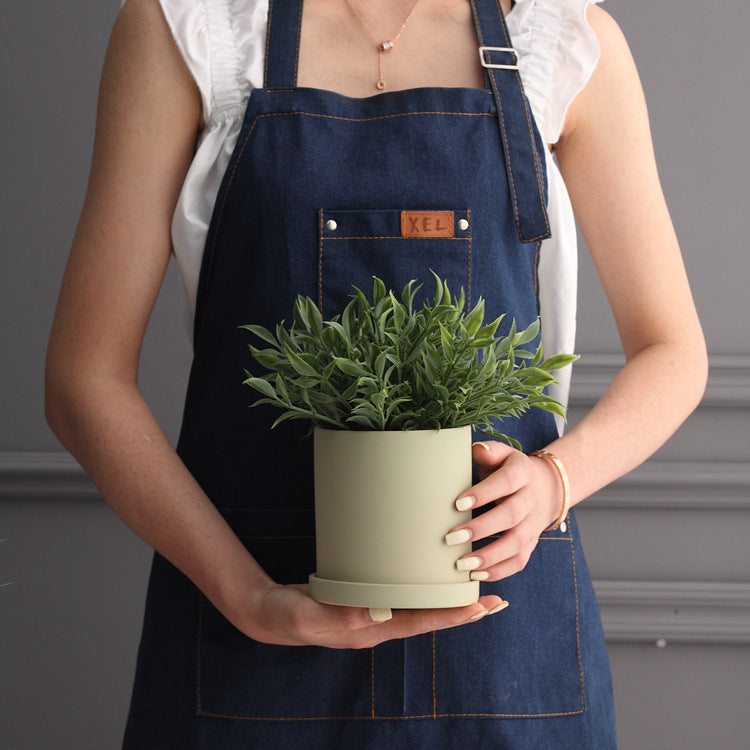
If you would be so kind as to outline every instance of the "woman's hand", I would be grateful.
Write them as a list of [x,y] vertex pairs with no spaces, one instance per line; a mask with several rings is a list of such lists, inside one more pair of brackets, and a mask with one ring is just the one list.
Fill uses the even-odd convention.
[[461,495],[455,503],[459,510],[479,508],[494,504],[491,508],[469,522],[456,527],[446,536],[446,543],[451,544],[480,541],[502,532],[501,538],[491,542],[458,559],[457,567],[462,570],[470,570],[472,579],[481,581],[500,580],[522,570],[527,563],[537,543],[540,534],[557,519],[563,502],[561,484],[553,469],[546,460],[529,456],[501,442],[490,441],[473,444],[472,457],[478,467],[481,481]]
[[477,603],[462,607],[445,609],[399,610],[392,612],[388,609],[370,610],[363,608],[321,604],[309,597],[307,585],[281,585],[271,582],[256,591],[245,603],[247,612],[234,619],[234,624],[250,637],[261,642],[282,645],[314,645],[332,648],[368,648],[390,639],[401,638],[470,623],[503,609],[508,604],[497,596],[484,596]]

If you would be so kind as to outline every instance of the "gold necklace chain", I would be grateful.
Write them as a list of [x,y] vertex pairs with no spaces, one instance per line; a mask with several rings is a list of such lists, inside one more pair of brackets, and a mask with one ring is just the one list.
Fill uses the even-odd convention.
[[386,86],[383,71],[383,65],[382,58],[385,53],[392,50],[415,11],[420,0],[416,0],[401,26],[395,35],[391,39],[380,42],[358,11],[355,9],[350,0],[345,0],[345,2],[353,14],[363,27],[376,45],[378,53],[378,79],[375,85],[378,90],[383,90]]

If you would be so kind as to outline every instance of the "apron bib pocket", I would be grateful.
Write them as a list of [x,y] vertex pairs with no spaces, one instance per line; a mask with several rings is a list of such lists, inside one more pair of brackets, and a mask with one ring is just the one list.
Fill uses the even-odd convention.
[[451,294],[457,294],[462,287],[469,307],[471,299],[471,216],[469,209],[455,210],[321,210],[319,214],[318,301],[323,317],[327,319],[341,312],[351,298],[354,285],[370,296],[374,272],[398,295],[410,280],[415,279],[422,287],[415,304],[420,304],[434,293],[434,282],[429,271],[433,271],[443,280],[447,280]]

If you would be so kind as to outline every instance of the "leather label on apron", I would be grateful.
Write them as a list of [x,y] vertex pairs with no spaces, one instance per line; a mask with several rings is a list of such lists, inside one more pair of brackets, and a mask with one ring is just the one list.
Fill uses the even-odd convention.
[[405,238],[428,238],[433,237],[450,238],[454,237],[454,215],[452,211],[401,211],[401,236]]

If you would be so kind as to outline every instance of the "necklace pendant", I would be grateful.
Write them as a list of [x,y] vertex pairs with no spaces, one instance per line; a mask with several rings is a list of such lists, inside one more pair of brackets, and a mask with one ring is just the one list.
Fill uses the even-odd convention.
[[394,46],[394,42],[389,40],[381,42],[378,46],[379,52],[386,52],[391,50]]

